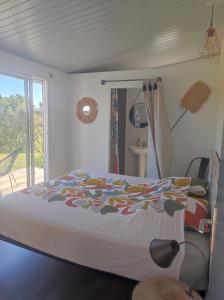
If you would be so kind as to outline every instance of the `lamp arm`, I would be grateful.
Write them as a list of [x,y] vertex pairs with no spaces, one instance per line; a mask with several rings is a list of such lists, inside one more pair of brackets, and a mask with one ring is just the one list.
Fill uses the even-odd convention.
[[198,280],[190,287],[188,291],[185,292],[190,296],[193,297],[192,293],[193,291],[202,280],[204,277],[206,273],[207,269],[207,261],[204,253],[197,245],[192,242],[188,241],[184,241],[184,242],[179,243],[179,247],[180,246],[184,244],[188,244],[192,246],[198,250],[201,255],[203,259],[203,264],[204,266],[202,274],[199,279],[200,280]]

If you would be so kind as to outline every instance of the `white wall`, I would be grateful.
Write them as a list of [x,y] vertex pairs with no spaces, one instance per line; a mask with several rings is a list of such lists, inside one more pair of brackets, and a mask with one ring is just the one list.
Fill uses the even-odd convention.
[[[182,175],[184,174],[190,160],[194,157],[199,155],[208,156],[215,144],[215,140],[217,123],[217,84],[218,68],[219,64],[213,60],[199,60],[156,69],[129,71],[108,72],[70,75],[73,83],[73,98],[70,104],[70,128],[69,132],[70,140],[70,169],[79,167],[107,171],[109,158],[110,100],[110,87],[140,87],[141,83],[137,82],[115,83],[103,86],[99,83],[103,79],[151,78],[161,76],[163,81],[164,93],[170,124],[172,125],[182,111],[179,105],[181,99],[189,87],[197,80],[203,80],[212,88],[212,94],[209,100],[198,113],[192,114],[188,112],[173,133],[173,154],[174,158],[173,169],[173,175]],[[77,101],[84,96],[89,96],[94,98],[98,103],[98,115],[96,121],[90,125],[83,124],[78,120],[75,114],[75,109]]]
[[222,52],[220,60],[219,73],[218,84],[219,82],[218,99],[218,115],[217,128],[216,143],[216,147],[219,154],[221,154],[221,150],[222,136],[224,121],[224,44],[223,42]]
[[[92,168],[97,170],[108,171],[109,159],[110,102],[110,87],[117,87],[125,88],[142,86],[140,82],[116,83],[103,86],[99,82],[104,79],[150,78],[159,76],[163,78],[164,93],[170,124],[172,125],[181,112],[179,105],[181,98],[189,87],[197,80],[202,80],[208,83],[212,89],[212,94],[209,100],[197,114],[187,113],[182,121],[173,133],[174,158],[173,175],[183,175],[190,159],[198,155],[208,156],[215,143],[219,149],[219,138],[222,126],[224,108],[223,81],[219,85],[219,110],[218,127],[216,136],[217,120],[217,107],[218,75],[223,79],[224,65],[224,54],[222,58],[221,71],[216,60],[199,60],[156,69],[129,71],[109,72],[85,74],[69,75],[10,54],[6,52],[0,51],[0,72],[17,75],[31,76],[47,80],[48,86],[49,132],[49,165],[50,177],[54,177],[70,169],[81,167],[86,168]],[[98,103],[98,115],[96,121],[90,125],[83,124],[76,118],[76,102],[84,96],[90,96],[96,99]],[[53,74],[53,80],[49,78],[49,73]]]
[[[30,61],[8,53],[0,51],[0,72],[5,74],[29,77],[34,77],[46,80],[48,88],[47,96],[48,100],[48,113],[49,135],[48,142],[49,140],[49,174],[50,178],[57,176],[68,170],[69,161],[68,160],[68,140],[67,142],[68,134],[68,107],[70,92],[70,83],[69,76],[66,74]],[[50,78],[49,73],[53,74],[53,79]]]

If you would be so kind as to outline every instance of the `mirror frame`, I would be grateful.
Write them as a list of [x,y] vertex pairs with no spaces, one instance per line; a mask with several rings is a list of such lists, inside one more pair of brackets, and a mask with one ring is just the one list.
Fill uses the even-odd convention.
[[[133,124],[131,116],[135,115],[134,114],[134,107],[141,104],[144,105],[145,108],[145,103],[143,102],[137,102],[139,103],[134,103],[136,104],[132,105],[129,111],[129,121],[132,125],[133,127],[141,129],[141,128],[145,128],[148,127],[148,121],[147,121],[147,125],[138,127]],[[147,119],[146,107],[145,110],[146,117]],[[145,124],[146,124],[146,123],[142,123]]]
[[[96,119],[97,113],[98,112],[97,107],[97,103],[93,98],[87,97],[85,97],[78,101],[76,108],[76,114],[79,120],[84,123],[86,124],[91,123]],[[85,106],[89,106],[90,108],[90,113],[88,114],[86,114],[83,110]]]

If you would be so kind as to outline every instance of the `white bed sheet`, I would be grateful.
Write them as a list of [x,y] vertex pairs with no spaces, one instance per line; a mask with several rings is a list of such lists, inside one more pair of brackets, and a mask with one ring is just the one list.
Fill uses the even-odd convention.
[[[180,242],[184,240],[184,220],[183,211],[177,211],[172,218],[164,213],[159,213],[150,207],[146,210],[140,209],[136,213],[124,216],[118,213],[102,215],[91,210],[78,207],[75,208],[66,206],[63,202],[57,201],[50,203],[40,197],[25,194],[20,192],[16,192],[9,196],[1,198],[0,203],[0,234],[44,252],[79,264],[126,277],[138,280],[142,280],[149,277],[164,274],[178,279],[184,255],[184,247],[182,247],[171,267],[164,269],[159,268],[152,260],[149,253],[149,245],[151,240],[156,238],[167,239],[174,239]],[[101,173],[85,170],[94,177],[104,177],[113,179],[126,179],[130,184],[149,183],[148,179],[133,177],[123,176]],[[77,170],[80,172],[84,170]]]

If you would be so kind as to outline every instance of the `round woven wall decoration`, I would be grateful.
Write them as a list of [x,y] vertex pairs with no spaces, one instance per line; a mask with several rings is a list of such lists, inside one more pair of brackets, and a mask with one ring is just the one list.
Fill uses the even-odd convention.
[[89,97],[83,97],[77,104],[77,111],[76,111],[78,119],[82,122],[87,124],[92,122],[96,119],[97,113],[97,102],[93,99]]

